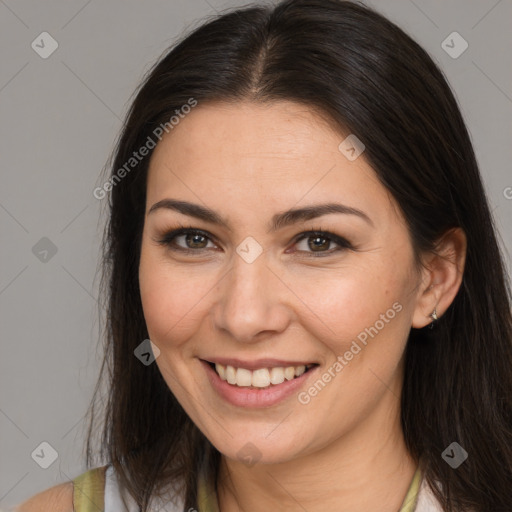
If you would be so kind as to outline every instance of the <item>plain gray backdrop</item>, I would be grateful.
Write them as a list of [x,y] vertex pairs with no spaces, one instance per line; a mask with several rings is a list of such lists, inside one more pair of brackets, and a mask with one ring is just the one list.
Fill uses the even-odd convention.
[[[98,331],[98,280],[96,276],[102,227],[101,209],[104,205],[92,195],[122,124],[132,93],[145,72],[168,46],[207,16],[248,2],[212,0],[65,0],[0,0],[0,212],[1,234],[0,299],[2,357],[0,363],[0,507],[7,508],[50,486],[69,480],[86,470],[82,452],[85,429],[83,420],[99,370]],[[505,250],[512,248],[512,73],[511,0],[376,0],[366,3],[378,9],[417,40],[442,68],[455,92],[470,131],[490,201]],[[48,469],[41,468],[57,456]],[[511,267],[510,256],[506,253],[507,266]]]

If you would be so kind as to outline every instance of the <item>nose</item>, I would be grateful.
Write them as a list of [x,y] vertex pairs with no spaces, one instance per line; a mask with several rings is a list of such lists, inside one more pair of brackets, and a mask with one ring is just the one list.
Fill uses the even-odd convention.
[[216,328],[228,333],[234,339],[242,343],[253,343],[284,331],[291,321],[291,309],[286,299],[291,293],[279,278],[276,271],[270,268],[264,252],[250,264],[236,254],[231,269],[226,276],[218,285],[216,302],[213,308],[214,323]]

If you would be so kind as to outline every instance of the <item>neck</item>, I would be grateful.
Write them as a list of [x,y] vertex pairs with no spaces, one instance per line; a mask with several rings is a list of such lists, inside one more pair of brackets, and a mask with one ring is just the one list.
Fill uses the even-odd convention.
[[271,510],[321,512],[331,511],[344,512],[359,510],[378,510],[382,512],[396,512],[401,506],[417,467],[406,448],[400,423],[399,401],[393,393],[386,393],[378,406],[369,417],[332,443],[306,456],[278,464],[259,464],[249,467],[238,461],[222,457],[219,470],[218,487],[219,506],[222,512],[237,512],[241,511],[264,512]]

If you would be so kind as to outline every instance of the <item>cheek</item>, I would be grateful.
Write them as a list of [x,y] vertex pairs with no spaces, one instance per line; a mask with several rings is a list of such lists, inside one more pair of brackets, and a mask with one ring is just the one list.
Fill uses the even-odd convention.
[[194,276],[194,271],[190,269],[181,270],[176,266],[171,265],[165,257],[150,249],[146,251],[143,246],[139,270],[139,284],[144,315],[150,338],[158,344],[175,346],[186,340],[196,327],[206,305],[208,299],[207,295],[213,284],[206,279],[204,273]]
[[309,277],[305,273],[290,286],[304,303],[309,312],[304,318],[310,317],[312,322],[317,325],[316,331],[319,339],[330,339],[343,345],[348,339],[353,340],[358,334],[377,323],[381,326],[381,315],[384,315],[384,321],[397,317],[397,309],[403,310],[408,279],[394,274],[393,266],[385,271],[380,265],[356,266],[324,272],[316,272]]
[[306,328],[328,349],[325,353],[325,360],[329,369],[337,361],[337,365],[332,370],[336,377],[330,392],[323,394],[329,409],[332,405],[331,400],[340,401],[338,394],[340,385],[355,392],[344,396],[339,405],[349,411],[360,406],[356,402],[363,396],[378,398],[383,388],[382,381],[388,382],[396,371],[404,351],[411,325],[411,298],[410,294],[411,276],[407,274],[405,262],[402,266],[375,262],[373,265],[347,268],[332,278],[333,273],[326,274],[313,285],[310,280],[304,279],[303,284],[310,299],[308,303],[315,314]]

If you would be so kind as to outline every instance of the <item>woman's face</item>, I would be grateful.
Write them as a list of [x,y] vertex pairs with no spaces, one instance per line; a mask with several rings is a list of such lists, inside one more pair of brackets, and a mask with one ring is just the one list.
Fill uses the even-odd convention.
[[[142,304],[150,338],[160,351],[156,362],[167,384],[196,425],[223,454],[232,459],[278,463],[309,455],[370,426],[396,421],[403,372],[402,357],[417,304],[420,276],[415,268],[410,237],[398,208],[371,168],[347,143],[338,148],[346,136],[334,131],[307,107],[289,101],[265,105],[250,103],[198,105],[161,140],[151,158],[147,186],[147,200],[139,274]],[[181,227],[192,228],[201,233],[179,234],[172,239],[166,234]],[[223,380],[208,362],[222,364]],[[339,205],[329,212],[321,205]],[[326,234],[306,234],[319,229]]]

